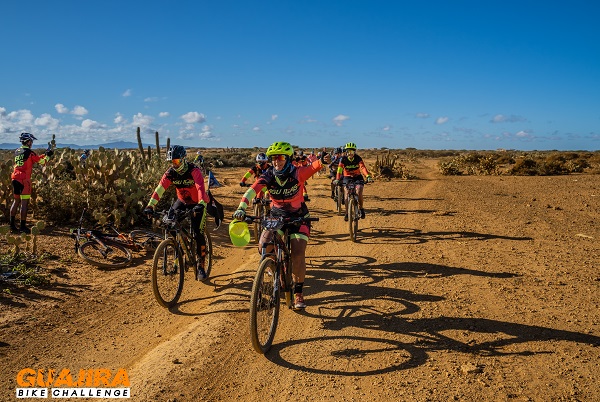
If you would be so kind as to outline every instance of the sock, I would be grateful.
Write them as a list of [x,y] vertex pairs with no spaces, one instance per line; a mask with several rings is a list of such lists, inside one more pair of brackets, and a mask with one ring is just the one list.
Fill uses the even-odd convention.
[[299,283],[295,283],[294,288],[294,293],[302,293],[303,291],[303,282]]
[[15,227],[15,222],[16,218],[15,216],[11,216],[10,219],[10,225],[11,227]]
[[21,224],[21,228],[25,228],[26,226],[26,220],[21,220],[20,223]]

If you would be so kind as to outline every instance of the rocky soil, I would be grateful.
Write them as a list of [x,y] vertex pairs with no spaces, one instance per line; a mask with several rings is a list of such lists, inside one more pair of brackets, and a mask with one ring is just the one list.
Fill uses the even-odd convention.
[[[99,270],[75,256],[67,227],[46,228],[38,246],[52,255],[45,263],[54,280],[50,287],[28,289],[14,288],[0,296],[0,401],[15,401],[16,375],[22,369],[127,369],[133,401],[286,401],[600,401],[600,176],[591,174],[545,177],[468,176],[448,177],[439,175],[436,160],[420,160],[408,166],[417,180],[378,182],[365,188],[366,219],[362,221],[357,243],[350,243],[343,218],[335,215],[326,176],[309,180],[310,210],[322,220],[315,225],[307,253],[306,312],[299,313],[283,308],[273,347],[267,355],[254,353],[249,340],[248,308],[251,283],[259,259],[255,247],[235,248],[230,244],[225,225],[213,233],[216,258],[211,279],[205,283],[194,282],[189,272],[179,304],[169,311],[154,301],[150,281],[151,255],[137,255],[132,266],[117,270]],[[237,185],[242,169],[216,171],[219,180],[233,184],[213,190],[229,217],[244,191]]]

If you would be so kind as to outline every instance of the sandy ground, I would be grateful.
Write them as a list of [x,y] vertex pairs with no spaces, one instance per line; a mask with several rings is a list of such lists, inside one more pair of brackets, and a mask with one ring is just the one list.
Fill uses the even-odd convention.
[[[418,180],[379,182],[365,188],[366,219],[362,221],[357,243],[350,243],[343,218],[335,215],[333,201],[328,197],[329,181],[323,176],[309,180],[310,210],[322,220],[315,225],[307,253],[308,269],[305,290],[308,308],[300,314],[283,307],[273,347],[267,355],[256,354],[250,345],[248,315],[250,288],[259,257],[254,247],[236,248],[230,244],[225,225],[213,233],[216,259],[211,280],[200,284],[188,273],[179,305],[167,311],[153,299],[150,280],[151,255],[138,255],[130,267],[107,272],[88,265],[75,255],[67,228],[48,228],[40,238],[40,247],[54,256],[47,263],[54,279],[52,287],[27,291],[16,289],[0,297],[0,401],[15,401],[16,375],[22,368],[45,369],[126,369],[130,381],[131,401],[286,401],[600,401],[600,346],[600,175],[575,175],[552,177],[447,177],[439,175],[435,160],[420,160],[408,166]],[[242,169],[216,171],[218,180],[235,183],[213,191],[230,216],[243,191],[237,184],[243,173]]]

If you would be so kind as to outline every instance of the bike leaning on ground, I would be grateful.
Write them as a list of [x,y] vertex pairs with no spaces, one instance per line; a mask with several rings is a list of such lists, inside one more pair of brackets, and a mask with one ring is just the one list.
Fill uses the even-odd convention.
[[114,225],[110,224],[104,225],[102,230],[96,229],[87,229],[83,227],[83,221],[87,209],[83,209],[77,229],[71,229],[71,236],[75,242],[75,249],[76,253],[89,263],[102,268],[119,268],[127,266],[132,261],[132,256],[131,251],[137,252],[146,251],[154,251],[163,239],[161,235],[148,230],[134,230],[128,233],[120,232]]

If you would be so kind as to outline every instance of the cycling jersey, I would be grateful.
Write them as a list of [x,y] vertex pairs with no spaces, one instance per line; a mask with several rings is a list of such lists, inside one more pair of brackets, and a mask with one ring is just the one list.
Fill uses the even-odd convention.
[[286,213],[296,214],[307,208],[306,207],[303,196],[305,183],[308,179],[322,168],[322,162],[319,159],[310,165],[301,167],[292,166],[290,172],[285,180],[278,179],[275,175],[274,169],[270,169],[263,173],[247,191],[243,196],[237,209],[246,210],[250,201],[265,187],[268,189],[272,202],[271,206],[272,210],[280,210]]
[[200,204],[205,205],[209,202],[209,197],[205,190],[204,179],[200,170],[196,165],[189,163],[186,171],[180,174],[172,167],[167,170],[162,177],[151,198],[148,205],[154,207],[158,202],[168,187],[172,184],[176,187],[177,198],[186,205]]
[[272,166],[267,163],[265,168],[264,169],[258,164],[255,165],[246,172],[241,181],[244,183],[251,177],[254,177],[255,181],[262,174]]
[[336,155],[334,155],[330,164],[329,163],[330,177],[335,179],[337,174],[337,170],[340,162],[342,158],[342,155],[334,156]]
[[357,177],[361,175],[368,176],[370,175],[361,157],[355,154],[351,160],[348,156],[343,156],[339,162],[337,172],[336,179],[340,180],[342,176],[347,177]]
[[46,163],[49,158],[44,154],[39,156],[27,146],[24,145],[14,151],[14,169],[11,175],[11,179],[20,181],[29,180],[31,177],[33,164],[38,163],[42,165]]

